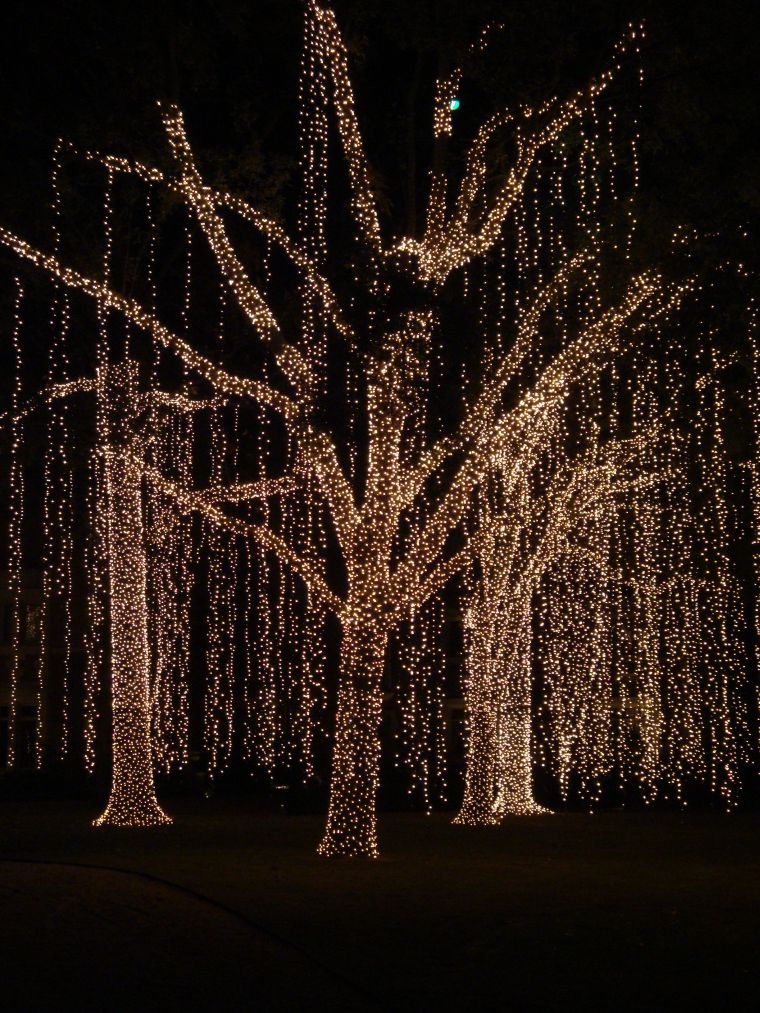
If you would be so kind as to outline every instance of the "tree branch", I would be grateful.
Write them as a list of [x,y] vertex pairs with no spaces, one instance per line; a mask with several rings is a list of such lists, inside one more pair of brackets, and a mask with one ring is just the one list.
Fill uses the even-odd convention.
[[308,0],[308,16],[313,17],[325,48],[325,60],[333,81],[334,99],[339,132],[349,170],[352,208],[363,238],[375,253],[382,253],[381,233],[375,199],[370,182],[369,169],[356,114],[352,88],[348,71],[347,52],[333,12],[320,6],[313,0]]
[[293,476],[288,475],[275,478],[267,478],[252,482],[244,483],[238,483],[226,486],[220,485],[197,491],[198,497],[211,504],[226,502],[235,503],[256,499],[266,499],[287,494],[297,488],[297,484]]
[[12,410],[0,413],[0,426],[17,423],[27,417],[44,404],[54,400],[62,399],[77,393],[94,391],[96,384],[95,378],[80,378],[75,380],[67,381],[47,386],[31,399],[15,414]]
[[340,617],[345,603],[327,584],[323,577],[310,561],[298,555],[280,536],[265,525],[254,524],[228,515],[195,491],[186,491],[163,475],[157,468],[146,464],[139,458],[133,458],[146,479],[164,494],[173,499],[186,510],[195,510],[218,526],[238,535],[254,539],[264,548],[273,552],[279,560],[289,566],[303,581],[309,590]]
[[[530,424],[534,422],[533,433],[540,433],[539,421],[557,401],[565,397],[571,385],[579,381],[585,371],[599,365],[601,357],[617,343],[619,333],[640,307],[650,300],[659,289],[659,281],[644,274],[632,280],[626,297],[619,306],[609,310],[561,352],[547,367],[515,407],[502,419],[484,429],[480,428],[448,491],[419,535],[408,557],[408,563],[416,573],[431,565],[449,534],[461,520],[472,490],[492,466],[493,455],[508,441],[525,440]],[[493,416],[488,412],[485,417],[489,424]]]
[[[259,211],[244,199],[225,191],[208,189],[208,194],[215,207],[226,207],[254,226],[265,236],[278,245],[292,263],[302,271],[319,295],[337,331],[348,340],[355,344],[356,337],[352,329],[345,319],[335,294],[326,278],[316,267],[308,255],[298,247],[279,224]],[[166,176],[161,170],[137,161],[92,150],[80,150],[70,145],[70,149],[87,160],[97,162],[110,171],[136,176],[148,183],[160,183],[179,195],[184,196],[182,188],[179,182]]]
[[221,271],[233,292],[241,309],[264,341],[274,347],[276,360],[288,379],[303,397],[313,385],[311,369],[296,348],[275,340],[279,327],[270,309],[249,277],[232,246],[210,190],[203,182],[195,164],[187,137],[181,112],[176,106],[170,106],[161,114],[172,150],[180,170],[179,187],[187,202],[193,209],[204,232]]
[[198,352],[186,341],[173,333],[136,301],[115,292],[107,286],[63,265],[53,256],[41,252],[5,228],[0,227],[0,242],[37,267],[42,268],[69,288],[81,290],[106,306],[118,311],[139,327],[152,334],[160,344],[176,353],[186,365],[224,393],[241,397],[250,397],[277,412],[289,421],[295,422],[301,414],[297,403],[286,395],[259,381],[240,377],[228,372]]
[[228,402],[226,398],[219,396],[215,396],[211,398],[192,398],[181,392],[171,393],[160,390],[151,390],[145,397],[147,404],[174,409],[187,414],[224,407]]
[[[482,190],[486,172],[485,153],[487,143],[495,130],[514,119],[506,111],[497,114],[481,127],[468,153],[467,167],[452,216],[447,223],[438,215],[431,218],[431,225],[421,243],[407,237],[399,246],[417,258],[421,279],[443,282],[449,274],[475,257],[485,254],[498,239],[503,223],[522,191],[527,176],[541,150],[556,140],[571,122],[580,117],[593,99],[604,91],[612,80],[622,53],[639,34],[633,27],[615,47],[615,62],[586,88],[579,91],[554,109],[549,119],[526,138],[518,138],[518,155],[481,226],[473,232],[470,220],[473,207]],[[537,112],[525,110],[525,119],[545,117],[556,103],[552,101],[543,105]]]
[[456,436],[443,438],[425,452],[418,463],[409,474],[409,485],[412,498],[416,495],[424,484],[444,461],[478,440],[493,423],[493,412],[506,386],[515,375],[533,346],[541,316],[559,292],[565,288],[570,278],[582,265],[590,260],[590,254],[582,253],[575,256],[559,270],[551,282],[544,287],[521,320],[515,342],[502,360],[497,363],[490,377],[486,379],[479,395],[468,408]]

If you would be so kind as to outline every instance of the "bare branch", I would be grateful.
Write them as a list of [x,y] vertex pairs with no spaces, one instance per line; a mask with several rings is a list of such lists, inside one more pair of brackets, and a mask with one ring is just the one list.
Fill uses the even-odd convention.
[[115,309],[139,327],[152,334],[160,344],[176,353],[186,365],[208,381],[221,392],[240,397],[250,397],[279,413],[286,419],[294,422],[300,415],[298,404],[286,395],[259,381],[240,377],[228,372],[198,352],[186,341],[173,333],[158,321],[155,316],[134,300],[115,292],[107,286],[64,265],[53,256],[41,252],[5,228],[0,227],[0,243],[8,247],[21,257],[42,268],[69,288],[80,290],[99,301],[102,305]]
[[364,239],[375,252],[382,253],[382,246],[379,221],[375,199],[370,182],[370,175],[354,104],[353,91],[349,77],[347,52],[333,12],[320,6],[313,0],[308,0],[308,14],[314,18],[325,48],[327,68],[333,78],[334,100],[340,137],[348,164],[351,187],[351,202],[355,218]]
[[254,539],[264,548],[271,551],[300,577],[309,589],[327,606],[340,616],[345,603],[327,584],[324,578],[310,561],[300,556],[286,543],[282,537],[263,524],[254,524],[228,515],[194,491],[183,490],[177,483],[166,478],[157,468],[143,463],[141,459],[135,458],[136,463],[150,483],[162,493],[170,497],[186,510],[195,510],[218,526],[238,535]]

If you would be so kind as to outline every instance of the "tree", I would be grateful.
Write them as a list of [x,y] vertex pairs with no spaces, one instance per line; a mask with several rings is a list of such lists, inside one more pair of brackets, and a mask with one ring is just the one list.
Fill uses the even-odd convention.
[[151,745],[146,561],[142,527],[142,473],[133,455],[136,430],[134,413],[139,404],[136,366],[128,360],[123,363],[104,367],[98,376],[97,391],[108,415],[104,460],[109,570],[109,597],[110,603],[113,733],[113,773],[109,803],[95,825],[158,825],[171,822],[158,805],[155,794]]
[[[504,396],[542,341],[542,325],[575,285],[594,276],[598,246],[570,257],[524,304],[508,351],[473,368],[478,386],[454,431],[429,439],[420,422],[416,378],[421,367],[418,349],[430,344],[437,328],[439,299],[447,284],[468,265],[482,260],[499,244],[504,222],[520,203],[536,160],[609,86],[613,73],[605,72],[584,91],[518,115],[496,114],[480,128],[467,154],[465,170],[455,200],[449,200],[446,152],[459,74],[450,74],[436,85],[433,121],[434,157],[425,228],[420,236],[385,242],[353,99],[345,48],[332,12],[311,0],[307,5],[307,47],[317,83],[329,92],[350,182],[348,202],[362,253],[362,274],[355,279],[370,307],[371,331],[361,333],[350,321],[325,271],[322,192],[315,183],[311,240],[295,242],[245,200],[206,185],[196,163],[179,109],[165,105],[162,116],[174,160],[173,173],[110,155],[101,158],[109,172],[129,174],[170,189],[186,203],[206,237],[224,281],[276,367],[276,381],[234,374],[171,330],[138,301],[40,251],[6,229],[0,229],[0,242],[71,288],[82,291],[149,334],[222,397],[252,399],[282,421],[296,449],[291,473],[233,487],[194,489],[170,479],[136,451],[123,456],[151,484],[186,509],[198,511],[219,526],[254,540],[281,559],[340,621],[342,640],[329,808],[321,855],[377,855],[375,802],[378,780],[382,670],[389,633],[467,565],[478,548],[466,525],[475,490],[489,477],[498,459],[527,460],[551,441],[558,407],[617,354],[628,333],[676,303],[683,288],[669,288],[651,271],[628,277],[615,300],[600,301],[511,403]],[[252,279],[230,238],[229,215],[237,216],[271,239],[300,273],[307,299],[362,365],[361,409],[367,440],[358,439],[361,467],[350,475],[342,438],[320,424],[319,402],[325,365],[322,348],[309,334],[287,341],[270,305]],[[303,533],[304,545],[295,545],[271,524],[253,524],[229,513],[226,503],[304,495],[304,490],[325,508],[346,574],[343,588],[328,578],[323,540]],[[493,136],[511,129],[516,149],[514,160],[494,189],[487,156]],[[326,149],[325,102],[318,100],[306,152],[312,167]]]
[[[595,805],[603,792],[648,803],[668,794],[682,802],[697,784],[728,809],[736,806],[748,742],[744,594],[730,546],[742,516],[729,501],[733,481],[725,441],[727,414],[722,376],[726,363],[708,339],[696,357],[670,322],[671,347],[643,370],[619,360],[618,385],[629,395],[620,402],[610,388],[603,429],[588,410],[563,428],[550,454],[502,459],[491,483],[482,491],[476,540],[480,545],[466,613],[468,746],[465,798],[455,823],[493,826],[505,815],[527,815],[543,811],[535,802],[532,781],[535,762],[552,772],[564,801],[572,790]],[[709,326],[699,322],[700,308],[712,322],[714,290],[707,286],[686,303],[688,327],[707,332]]]
[[478,535],[478,576],[467,606],[467,644],[466,711],[470,722],[464,800],[455,822],[465,825],[496,825],[505,814],[528,815],[545,811],[533,798],[531,745],[535,602],[544,577],[553,570],[570,572],[574,564],[586,574],[590,568],[599,584],[626,579],[611,564],[608,538],[600,537],[600,527],[609,526],[618,511],[668,478],[656,469],[653,451],[662,437],[656,431],[648,436],[599,444],[598,437],[587,451],[560,462],[547,480],[536,474],[541,462],[526,455],[499,460],[498,489],[492,490],[483,508]]

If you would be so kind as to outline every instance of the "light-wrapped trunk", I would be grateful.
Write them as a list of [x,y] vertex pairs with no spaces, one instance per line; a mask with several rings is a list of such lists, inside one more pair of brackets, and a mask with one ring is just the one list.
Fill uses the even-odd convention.
[[101,377],[108,417],[108,445],[104,453],[107,512],[108,568],[110,589],[111,677],[113,739],[112,746],[113,767],[111,792],[106,810],[94,823],[98,826],[152,826],[171,822],[158,804],[155,793],[150,734],[148,622],[145,555],[142,534],[141,477],[139,469],[127,451],[131,431],[130,398],[136,394],[134,366],[126,364],[109,367],[105,378]]
[[378,857],[376,802],[379,779],[380,747],[379,733],[382,707],[382,676],[385,648],[385,633],[373,626],[354,627],[344,626],[341,650],[340,675],[337,704],[335,740],[330,785],[330,795],[326,828],[318,852],[324,857]]
[[533,796],[533,769],[531,748],[532,732],[531,690],[532,682],[530,615],[524,614],[517,625],[517,637],[510,646],[510,650],[500,652],[502,665],[499,681],[499,700],[497,712],[497,752],[494,811],[500,818],[506,815],[533,815],[548,811],[536,803]]
[[465,705],[467,738],[466,745],[465,789],[461,808],[454,820],[454,824],[470,826],[496,826],[499,821],[493,810],[497,752],[497,735],[495,698],[489,652],[486,644],[472,642],[477,632],[471,631],[467,655],[467,673],[465,691]]
[[466,756],[465,789],[461,807],[453,822],[458,825],[473,826],[491,826],[498,825],[500,819],[495,815],[493,806],[494,796],[495,754],[494,748],[495,732],[492,715],[477,710],[469,714],[468,723],[468,738]]
[[499,818],[508,815],[533,815],[548,811],[535,802],[533,794],[533,772],[531,750],[531,711],[529,694],[520,693],[521,699],[506,704],[499,715],[498,742],[498,753],[496,765],[496,791],[494,811]]
[[468,636],[465,702],[468,724],[464,799],[455,823],[472,826],[497,826],[505,815],[530,815],[547,811],[534,802],[531,748],[531,649],[529,616],[521,616],[518,622],[503,621],[478,623],[475,611]]

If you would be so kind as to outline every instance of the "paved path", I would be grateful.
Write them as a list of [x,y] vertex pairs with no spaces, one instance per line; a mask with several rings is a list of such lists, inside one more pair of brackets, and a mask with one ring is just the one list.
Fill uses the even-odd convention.
[[0,801],[0,1013],[13,985],[62,1002],[8,1004],[11,1013],[21,1010],[213,1010],[362,1011],[370,995],[382,1013],[492,1013],[681,1013],[756,1010],[760,993],[760,814],[646,812],[550,815],[506,820],[502,827],[479,831],[451,826],[449,815],[385,814],[379,823],[383,856],[378,862],[326,861],[314,854],[324,817],[262,814],[239,799],[172,800],[173,826],[132,830],[92,829],[93,803]]
[[3,1009],[9,1013],[48,1010],[285,1010],[292,1011],[314,1007],[347,1010],[366,1009],[360,997],[291,948],[275,940],[232,911],[161,881],[130,873],[57,864],[2,861],[0,865],[0,975]]

